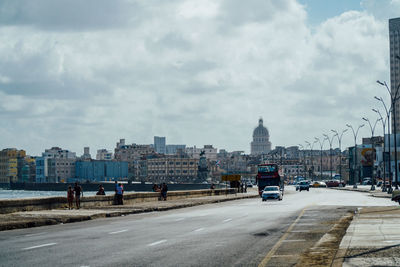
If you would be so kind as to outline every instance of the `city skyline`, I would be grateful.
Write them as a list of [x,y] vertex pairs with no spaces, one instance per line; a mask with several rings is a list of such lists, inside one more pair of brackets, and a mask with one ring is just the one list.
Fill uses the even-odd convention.
[[[151,144],[154,136],[166,136],[171,144],[209,144],[232,151],[242,150],[249,154],[252,133],[259,117],[263,117],[265,126],[270,130],[270,140],[274,146],[292,146],[331,133],[331,128],[340,131],[346,128],[346,124],[363,124],[362,116],[375,120],[376,115],[370,108],[382,108],[373,96],[382,96],[388,104],[388,94],[374,81],[379,80],[390,82],[388,19],[398,16],[400,9],[400,1],[329,1],[323,7],[318,0],[254,1],[243,4],[239,1],[177,1],[170,3],[155,1],[145,5],[140,2],[117,1],[111,5],[106,1],[77,1],[61,2],[43,1],[34,5],[28,1],[3,1],[0,7],[0,55],[3,59],[0,65],[0,147],[23,149],[30,155],[39,155],[44,149],[59,146],[80,153],[84,147],[113,149],[116,140],[123,138],[139,144]],[[343,148],[354,144],[351,135],[347,134],[343,139]],[[371,135],[365,126],[360,132],[359,139]],[[382,135],[382,127],[377,127],[376,134]]]

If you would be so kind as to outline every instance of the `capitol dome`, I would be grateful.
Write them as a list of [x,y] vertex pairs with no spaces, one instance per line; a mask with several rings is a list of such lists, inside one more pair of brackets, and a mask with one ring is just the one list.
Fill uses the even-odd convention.
[[253,138],[256,137],[268,137],[269,140],[269,133],[267,128],[263,126],[263,120],[264,119],[260,118],[258,127],[255,128],[253,132]]
[[261,117],[259,120],[259,125],[254,129],[253,134],[253,140],[251,143],[251,154],[254,155],[268,154],[271,150],[271,143],[269,140],[269,132],[267,128],[263,126],[263,120]]

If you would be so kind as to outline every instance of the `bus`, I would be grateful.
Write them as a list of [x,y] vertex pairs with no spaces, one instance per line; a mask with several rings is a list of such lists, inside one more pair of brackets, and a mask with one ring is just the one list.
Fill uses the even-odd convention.
[[279,174],[279,168],[277,164],[260,164],[259,166],[258,164],[258,169],[256,179],[258,187],[259,195],[261,196],[263,191],[266,186],[279,186],[282,191],[283,191],[284,185],[283,180]]

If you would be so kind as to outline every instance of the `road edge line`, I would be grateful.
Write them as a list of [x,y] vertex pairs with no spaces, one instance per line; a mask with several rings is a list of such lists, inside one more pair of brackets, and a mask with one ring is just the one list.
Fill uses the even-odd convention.
[[289,227],[284,234],[272,248],[264,258],[258,266],[259,267],[264,267],[270,260],[273,256],[277,250],[282,244],[283,242],[287,237],[290,233],[291,231],[303,215],[306,209],[310,207],[308,206],[302,210],[296,219]]

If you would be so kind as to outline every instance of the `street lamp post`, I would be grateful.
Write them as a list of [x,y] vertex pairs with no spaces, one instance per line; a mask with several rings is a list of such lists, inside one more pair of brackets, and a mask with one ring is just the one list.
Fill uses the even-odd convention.
[[[386,186],[386,155],[386,150],[385,139],[384,137],[383,155],[383,169],[384,175],[382,188],[382,192],[386,192],[387,191]],[[381,123],[382,123],[383,129],[383,136],[385,136],[386,126],[387,119],[385,116],[385,121],[383,118],[379,110],[373,109],[371,109],[379,115]]]
[[318,141],[314,141],[311,145],[311,143],[307,141],[304,142],[310,147],[311,153],[310,159],[311,159],[311,179],[312,181],[314,177],[313,173],[314,174],[313,156],[313,148],[314,144]]
[[340,183],[342,179],[342,155],[341,144],[342,138],[344,133],[347,132],[348,129],[345,129],[345,131],[344,129],[340,135],[339,134],[336,130],[331,130],[331,131],[336,134],[333,136],[336,136],[338,140],[339,149],[340,153],[340,157],[339,159],[340,163],[339,167],[340,171],[339,170],[340,174]]
[[330,148],[330,153],[329,158],[330,156],[330,178],[331,180],[333,175],[332,174],[333,169],[332,171],[332,145],[334,136],[331,137],[333,138],[328,138],[330,137],[326,134],[323,134],[323,135],[328,142],[329,142]]
[[298,145],[301,150],[302,150],[303,154],[303,174],[306,179],[307,177],[306,169],[305,155],[305,151],[303,145],[299,144]]
[[[388,134],[388,158],[389,177],[389,187],[387,191],[388,194],[391,194],[393,189],[392,188],[392,180],[393,178],[391,164],[391,135],[389,119],[390,121],[390,115],[392,111],[391,108],[388,110],[386,105],[381,96],[379,99],[376,95],[375,98],[383,104],[386,114],[386,120],[388,128],[387,132]],[[385,191],[386,189],[386,184],[385,186]],[[386,148],[386,143],[385,146]]]
[[[395,188],[398,189],[398,168],[397,163],[398,165],[397,158],[397,134],[396,115],[396,102],[399,98],[399,96],[398,96],[400,84],[397,86],[394,96],[391,92],[386,83],[387,82],[380,82],[378,79],[377,83],[381,85],[385,86],[390,96],[391,102],[391,108],[393,120],[394,143],[395,163]],[[400,59],[400,57],[396,56],[397,59]]]
[[370,120],[367,118],[363,117],[362,119],[367,122],[368,122],[369,126],[370,126],[371,134],[372,151],[373,155],[372,160],[372,182],[371,189],[372,191],[375,190],[375,171],[374,167],[375,153],[375,144],[373,139],[374,137],[374,132],[377,124],[380,119],[378,118],[375,122],[374,126],[372,127]]
[[[354,129],[350,124],[346,124],[347,127],[351,128],[351,129],[353,133],[355,146],[354,147],[354,160],[353,164],[354,176],[353,182],[354,182],[353,188],[357,188],[357,182],[358,181],[359,183],[359,173],[357,163],[357,137],[360,127],[361,129],[364,125],[365,124],[360,125],[357,129],[357,131],[354,131]],[[357,177],[357,181],[356,182],[356,179]]]
[[320,147],[320,179],[321,181],[323,176],[322,173],[322,153],[323,145],[326,139],[324,138],[321,143],[321,140],[319,138],[315,137],[315,140],[319,143]]

